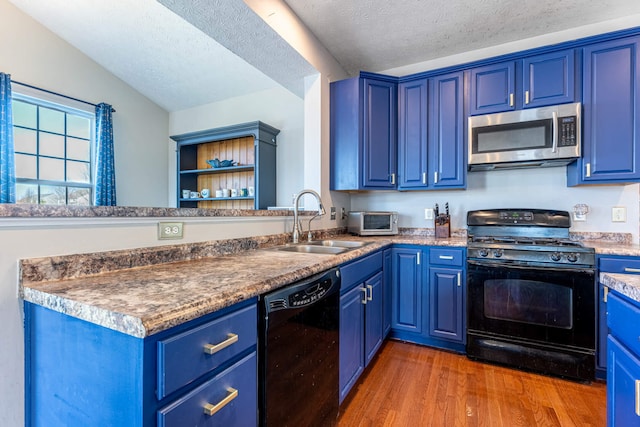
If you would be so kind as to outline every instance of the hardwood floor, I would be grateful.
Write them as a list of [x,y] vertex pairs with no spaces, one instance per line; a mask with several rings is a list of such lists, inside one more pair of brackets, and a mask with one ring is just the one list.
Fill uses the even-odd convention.
[[372,426],[407,426],[412,427],[435,426],[484,426],[488,427],[543,426],[606,426],[606,386],[602,383],[582,384],[469,360],[465,356],[397,341],[388,341],[374,362],[373,370],[369,368],[341,409],[339,427]]

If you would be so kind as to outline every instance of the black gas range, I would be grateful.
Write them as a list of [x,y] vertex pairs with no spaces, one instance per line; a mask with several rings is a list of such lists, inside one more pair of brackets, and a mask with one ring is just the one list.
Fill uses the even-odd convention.
[[595,278],[595,250],[570,239],[569,230],[571,223],[569,213],[565,211],[533,209],[496,209],[490,210],[469,211],[467,216],[468,234],[467,267],[468,313],[467,353],[470,358],[503,364],[537,372],[579,380],[593,380],[595,366],[596,283]]

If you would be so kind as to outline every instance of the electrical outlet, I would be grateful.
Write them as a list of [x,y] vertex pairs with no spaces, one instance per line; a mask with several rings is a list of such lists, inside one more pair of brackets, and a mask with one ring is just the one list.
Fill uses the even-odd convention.
[[183,222],[158,222],[158,239],[164,240],[165,239],[179,239],[183,238]]
[[424,216],[426,220],[433,220],[434,218],[434,209],[432,208],[425,208],[425,212],[424,210],[425,215]]
[[626,222],[626,207],[612,207],[612,222]]
[[346,211],[344,207],[341,207],[341,218],[342,220],[346,220],[347,219],[347,215]]
[[330,219],[332,220],[336,220],[336,207],[331,207],[330,210]]

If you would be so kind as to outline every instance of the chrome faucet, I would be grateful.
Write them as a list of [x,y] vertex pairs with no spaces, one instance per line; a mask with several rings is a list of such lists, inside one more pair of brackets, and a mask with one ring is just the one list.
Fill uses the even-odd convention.
[[309,189],[304,189],[297,194],[294,199],[294,225],[293,229],[292,238],[293,243],[299,243],[299,237],[302,231],[300,225],[298,217],[299,201],[301,197],[305,194],[309,194],[313,195],[316,199],[318,204],[318,214],[313,217],[312,220],[319,215],[324,215],[326,212],[323,206],[321,199],[319,195],[316,191]]

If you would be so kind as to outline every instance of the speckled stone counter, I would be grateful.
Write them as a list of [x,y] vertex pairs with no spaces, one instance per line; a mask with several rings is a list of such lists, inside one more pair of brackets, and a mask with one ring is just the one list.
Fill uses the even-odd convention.
[[336,255],[281,252],[267,247],[278,241],[277,236],[254,239],[243,239],[168,247],[22,260],[20,293],[24,300],[106,327],[141,338],[161,331],[331,268],[395,243],[437,246],[465,246],[466,240],[462,238],[440,239],[418,235],[369,238],[356,238],[370,242],[367,246]]
[[640,302],[640,275],[608,273],[600,273],[600,282],[604,285],[626,296],[635,301]]

